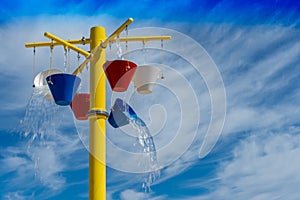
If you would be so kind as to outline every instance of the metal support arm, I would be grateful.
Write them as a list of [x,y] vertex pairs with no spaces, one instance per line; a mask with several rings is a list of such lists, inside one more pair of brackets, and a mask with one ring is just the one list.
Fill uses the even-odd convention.
[[90,55],[90,53],[70,43],[52,34],[48,32],[46,32],[45,31],[44,36],[54,40],[55,41],[59,43],[60,43],[66,47],[64,48],[69,48],[77,52],[78,52],[86,57]]

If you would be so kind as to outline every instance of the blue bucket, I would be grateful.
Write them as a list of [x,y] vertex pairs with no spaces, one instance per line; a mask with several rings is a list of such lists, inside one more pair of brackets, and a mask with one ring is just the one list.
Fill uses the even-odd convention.
[[59,105],[63,106],[70,105],[77,90],[81,80],[80,78],[74,75],[70,74],[65,74],[61,73],[59,74],[53,74],[49,76],[46,78],[48,86],[51,92],[53,97],[56,104]]
[[111,123],[109,124],[115,128],[118,128],[125,125],[129,124],[130,120],[130,118],[132,119],[136,119],[137,117],[137,116],[133,109],[126,103],[121,99],[117,98],[112,109],[110,114],[108,118],[108,122]]

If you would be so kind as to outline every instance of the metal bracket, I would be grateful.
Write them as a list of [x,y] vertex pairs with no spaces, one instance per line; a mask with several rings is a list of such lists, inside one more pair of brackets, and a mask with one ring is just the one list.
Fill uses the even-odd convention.
[[93,116],[104,116],[106,119],[109,115],[109,113],[108,112],[104,110],[92,109],[93,110],[89,110],[87,113],[87,115],[88,117]]
[[103,49],[105,49],[107,46],[108,45],[104,46],[103,43],[105,42],[101,41],[100,43],[100,47]]

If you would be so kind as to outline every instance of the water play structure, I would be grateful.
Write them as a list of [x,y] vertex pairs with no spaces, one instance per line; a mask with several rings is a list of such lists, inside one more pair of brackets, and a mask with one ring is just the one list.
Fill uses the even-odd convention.
[[[51,64],[49,73],[40,74],[35,83],[37,86],[41,85],[45,86],[47,84],[54,100],[57,105],[63,106],[70,105],[76,118],[82,120],[89,119],[89,135],[89,199],[94,200],[106,200],[106,143],[105,139],[106,121],[107,117],[109,122],[114,128],[118,128],[126,124],[132,119],[136,125],[147,128],[145,124],[136,114],[130,106],[120,99],[117,98],[109,114],[106,109],[106,79],[107,77],[112,90],[118,92],[123,92],[127,90],[130,81],[133,81],[138,92],[142,94],[146,94],[151,93],[159,74],[159,69],[152,66],[139,66],[133,62],[127,59],[123,60],[118,60],[106,61],[106,48],[108,44],[116,42],[116,37],[121,42],[127,42],[136,41],[145,43],[152,40],[164,41],[163,40],[171,40],[171,36],[146,36],[128,37],[128,33],[125,38],[119,38],[120,33],[127,28],[129,24],[134,21],[131,17],[125,22],[108,37],[106,37],[105,28],[100,26],[92,27],[90,31],[90,38],[84,40],[64,40],[48,32],[44,32],[44,36],[52,40],[49,42],[40,42],[28,43],[24,46],[34,49],[34,54],[37,47],[50,47],[52,52],[54,46],[64,46],[65,49],[70,49],[86,57],[85,61],[80,64],[72,74],[64,72],[54,73]],[[80,83],[80,79],[77,75],[84,69],[90,61],[90,93],[76,94],[78,87]],[[147,138],[147,145],[153,148],[154,146],[152,139],[149,135],[149,131],[145,131],[141,137]],[[74,44],[84,44],[90,44],[90,52],[83,50]],[[152,148],[149,148],[150,153]],[[156,155],[152,154],[153,158]]]

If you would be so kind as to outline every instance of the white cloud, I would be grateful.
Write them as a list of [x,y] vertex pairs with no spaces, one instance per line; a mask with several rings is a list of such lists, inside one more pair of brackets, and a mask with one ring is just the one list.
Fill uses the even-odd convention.
[[32,199],[34,198],[33,195],[28,195],[22,194],[25,192],[21,191],[16,191],[14,192],[10,192],[4,195],[3,198],[6,200],[23,200]]
[[145,200],[143,199],[152,200],[160,200],[165,199],[165,196],[161,196],[151,197],[151,194],[149,194],[142,192],[137,192],[133,190],[129,190],[130,189],[126,190],[125,189],[122,193],[121,191],[120,198],[122,200]]
[[145,199],[148,195],[146,193],[140,192],[136,192],[132,190],[126,190],[122,192],[121,195],[120,194],[122,200],[126,200],[137,199],[135,200],[141,199]]
[[232,159],[221,164],[218,168],[217,176],[209,180],[204,180],[196,179],[186,185],[187,188],[207,187],[210,191],[208,194],[190,198],[185,198],[190,200],[195,199],[262,199],[297,199],[300,194],[298,188],[300,181],[300,175],[299,173],[300,163],[297,158],[300,156],[300,132],[295,127],[292,127],[284,132],[275,133],[267,132],[257,132],[240,143],[234,150]]
[[27,160],[25,158],[17,156],[12,156],[10,157],[6,157],[1,160],[1,170],[0,170],[2,174],[5,174],[13,171],[20,166],[27,164]]

